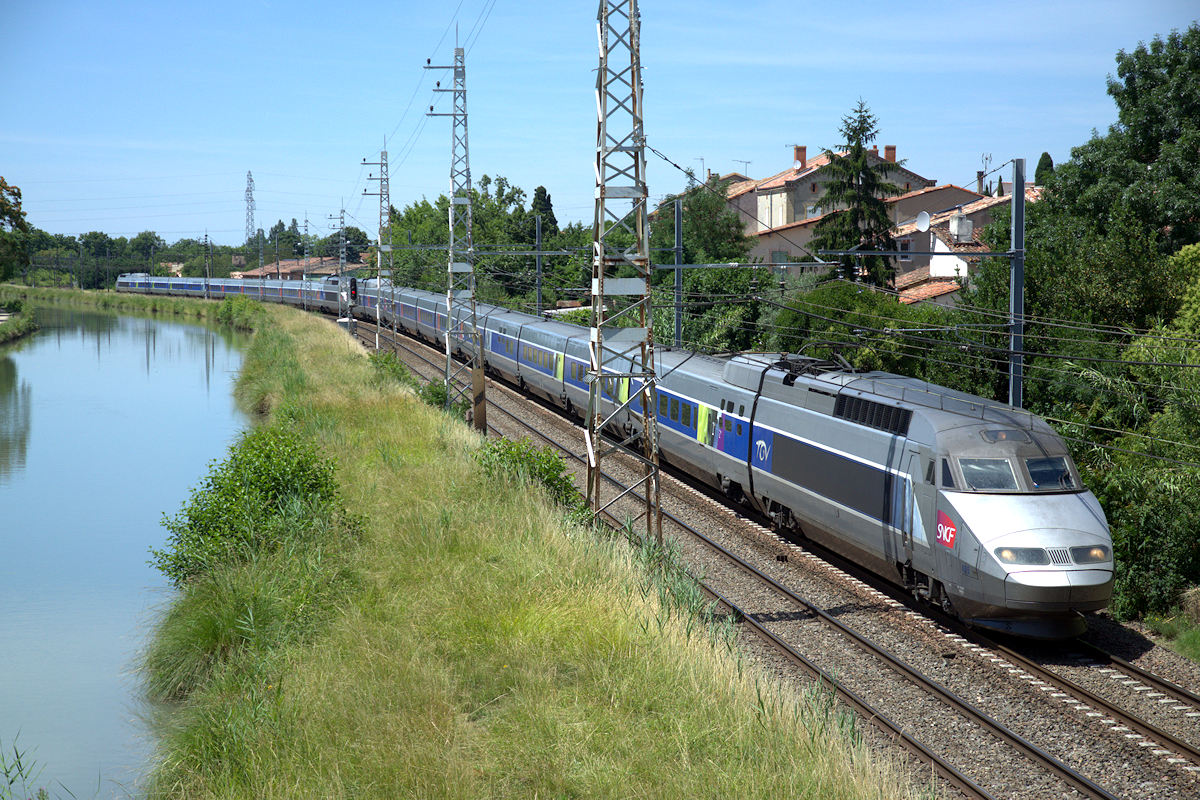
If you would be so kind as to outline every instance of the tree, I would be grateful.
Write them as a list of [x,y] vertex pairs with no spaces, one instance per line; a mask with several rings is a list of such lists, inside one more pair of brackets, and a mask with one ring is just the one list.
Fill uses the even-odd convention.
[[81,236],[79,241],[82,246],[84,254],[93,258],[103,258],[111,251],[113,244],[113,240],[106,233],[98,231],[93,231],[85,233]]
[[[752,298],[758,288],[756,281],[767,276],[752,268],[723,268],[690,268],[683,273],[683,337],[688,346],[709,351],[747,349],[755,344],[756,329],[755,320],[762,314],[758,302]],[[727,182],[714,175],[704,184],[693,185],[681,196],[683,263],[723,263],[744,261],[753,245],[737,215],[727,203]],[[674,205],[677,198],[670,195],[653,213],[650,241],[652,249],[673,247],[675,240]],[[670,310],[668,314],[656,314],[656,324],[665,324],[665,330],[673,330],[673,290],[668,290],[661,302],[654,301]],[[673,286],[673,273],[669,270],[656,270],[655,277],[661,286]],[[669,261],[669,254],[664,253],[655,260]]]
[[[850,115],[843,117],[841,131],[845,141],[839,154],[826,149],[825,154],[828,159],[825,205],[838,210],[819,221],[814,230],[813,246],[817,249],[834,249],[895,250],[895,244],[890,234],[891,224],[884,198],[901,194],[901,189],[885,179],[897,168],[894,163],[873,158],[867,146],[878,137],[877,120],[861,98]],[[894,274],[891,259],[886,257],[862,257],[868,280],[877,285],[888,285]],[[847,277],[856,276],[855,258],[847,257],[841,260]]]
[[1116,57],[1117,77],[1109,76],[1107,89],[1118,107],[1118,121],[1103,135],[1095,135],[1090,141],[1072,150],[1071,159],[1055,168],[1048,200],[1059,211],[1086,220],[1102,232],[1122,208],[1154,233],[1161,253],[1170,255],[1184,245],[1200,241],[1200,147],[1200,47],[1200,23],[1193,23],[1184,33],[1173,32],[1164,40],[1160,36],[1130,52],[1120,51]]
[[128,249],[132,257],[142,262],[148,262],[152,253],[162,252],[166,248],[166,243],[159,235],[152,231],[142,231],[129,242]]
[[0,281],[7,280],[19,269],[26,267],[29,263],[28,252],[25,236],[30,230],[22,208],[22,193],[18,187],[9,185],[0,175]]
[[370,247],[370,240],[366,233],[361,229],[354,226],[347,226],[345,229],[346,247],[346,258],[348,263],[359,263],[362,254]]
[[1054,165],[1053,160],[1048,152],[1043,152],[1039,160],[1035,171],[1034,180],[1035,185],[1044,186],[1054,171]]
[[538,186],[535,190],[530,206],[530,216],[535,219],[537,215],[542,215],[542,228],[543,236],[552,236],[558,233],[559,229],[556,217],[553,208],[550,195],[544,186]]

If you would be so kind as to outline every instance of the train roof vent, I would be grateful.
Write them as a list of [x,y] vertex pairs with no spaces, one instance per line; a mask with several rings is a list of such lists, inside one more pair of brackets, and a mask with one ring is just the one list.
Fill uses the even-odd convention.
[[839,394],[835,402],[834,416],[862,425],[906,437],[911,420],[911,410],[888,405],[857,397]]

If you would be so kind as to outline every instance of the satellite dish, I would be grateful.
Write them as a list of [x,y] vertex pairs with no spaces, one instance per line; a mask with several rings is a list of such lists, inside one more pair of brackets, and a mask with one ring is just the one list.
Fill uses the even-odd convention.
[[795,160],[793,164],[793,169],[797,170],[801,170],[802,165],[801,161],[797,160]]
[[916,222],[916,226],[919,231],[924,232],[928,231],[931,219],[929,213],[926,211],[922,211],[917,215]]

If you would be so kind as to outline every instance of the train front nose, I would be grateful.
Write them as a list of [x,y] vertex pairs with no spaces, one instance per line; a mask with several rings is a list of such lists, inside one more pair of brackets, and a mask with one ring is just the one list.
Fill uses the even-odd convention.
[[1113,578],[1112,542],[1104,516],[1091,492],[1042,495],[950,495],[957,513],[979,543],[980,602],[969,613],[973,625],[1036,638],[1062,638],[1082,633],[1086,626],[1080,613],[1104,608],[1111,598]]
[[1014,610],[1049,611],[1090,611],[1102,609],[1108,604],[1112,590],[1113,574],[1111,569],[1071,569],[1009,571],[1004,579],[1005,606]]

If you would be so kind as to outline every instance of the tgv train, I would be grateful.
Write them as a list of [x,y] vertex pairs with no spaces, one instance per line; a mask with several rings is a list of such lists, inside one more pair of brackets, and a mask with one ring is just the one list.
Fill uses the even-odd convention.
[[[1066,638],[1087,629],[1082,612],[1102,609],[1110,600],[1113,578],[1112,544],[1106,518],[1095,496],[1086,490],[1061,438],[1042,419],[1023,411],[929,383],[882,372],[859,372],[847,365],[796,354],[746,354],[725,358],[663,348],[658,351],[656,408],[662,460],[768,514],[779,527],[806,535],[978,627],[1036,638]],[[212,280],[120,275],[117,291],[213,297],[244,296],[338,313],[354,298],[354,315],[383,322],[442,346],[447,323],[445,295],[357,280],[352,299],[348,278],[313,281]],[[484,304],[477,305],[487,368],[573,413],[588,406],[588,329]],[[629,399],[640,416],[639,386],[625,377],[601,382],[608,412]],[[637,434],[638,417],[628,411],[616,418],[624,434]],[[621,371],[638,372],[630,362]]]

